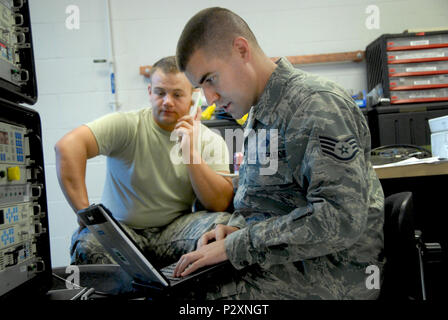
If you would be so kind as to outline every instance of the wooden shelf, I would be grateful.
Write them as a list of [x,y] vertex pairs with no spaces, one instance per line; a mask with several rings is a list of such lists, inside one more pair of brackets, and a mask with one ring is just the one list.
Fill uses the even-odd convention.
[[145,66],[140,66],[140,75],[142,75],[146,77],[149,77],[149,73],[152,67],[153,66],[147,65]]
[[[318,54],[311,55],[291,56],[285,56],[293,65],[318,64],[323,63],[346,62],[350,61],[353,62],[361,62],[365,57],[365,51],[355,51],[353,52],[342,52],[338,53]],[[270,58],[275,61],[280,58],[279,57]]]
[[[347,52],[332,53],[324,54],[305,55],[295,56],[285,56],[293,65],[318,64],[323,63],[348,62],[361,62],[365,57],[365,51],[359,51]],[[152,67],[153,66],[148,65],[140,66],[140,75],[147,77],[149,77],[149,72]],[[279,59],[279,57],[273,57],[271,58],[274,62]]]

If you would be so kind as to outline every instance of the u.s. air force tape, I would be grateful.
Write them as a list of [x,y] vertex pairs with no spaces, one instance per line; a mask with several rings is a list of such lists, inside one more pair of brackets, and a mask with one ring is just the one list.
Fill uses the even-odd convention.
[[348,162],[355,158],[359,151],[359,148],[355,139],[353,136],[351,136],[343,140],[339,140],[331,137],[323,136],[319,136],[319,140],[320,146],[322,153],[335,159],[340,161],[344,161]]

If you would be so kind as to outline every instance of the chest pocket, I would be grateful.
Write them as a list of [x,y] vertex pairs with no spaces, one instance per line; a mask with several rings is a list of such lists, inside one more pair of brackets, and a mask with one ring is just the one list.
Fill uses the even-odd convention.
[[251,187],[282,186],[286,186],[293,183],[292,172],[287,163],[286,151],[285,149],[281,149],[272,154],[270,151],[258,155],[256,160],[254,159],[247,158],[247,163],[244,163],[240,171],[240,179],[243,178],[247,186]]

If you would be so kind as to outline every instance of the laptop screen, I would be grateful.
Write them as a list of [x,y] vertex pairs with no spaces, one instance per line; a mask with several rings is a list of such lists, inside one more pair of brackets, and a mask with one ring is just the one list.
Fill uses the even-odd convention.
[[105,249],[124,270],[136,280],[145,283],[157,283],[165,287],[169,286],[167,279],[148,261],[139,247],[117,221],[113,217],[109,210],[100,204],[95,204],[85,209],[78,211],[78,215],[95,237],[103,246]]

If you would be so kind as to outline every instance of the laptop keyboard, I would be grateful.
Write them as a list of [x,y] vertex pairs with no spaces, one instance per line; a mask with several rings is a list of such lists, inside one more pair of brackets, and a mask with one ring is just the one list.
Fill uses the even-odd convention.
[[194,275],[195,273],[195,272],[191,274],[184,277],[173,277],[173,273],[176,266],[177,262],[174,263],[165,267],[160,270],[164,275],[166,278],[172,282],[174,282],[187,279]]
[[182,279],[183,278],[177,277],[173,277],[173,273],[176,266],[177,262],[176,262],[172,264],[167,266],[160,270],[164,275],[165,277],[171,281],[178,281]]

